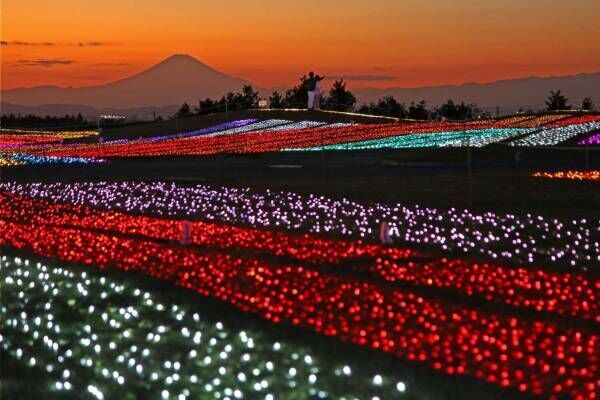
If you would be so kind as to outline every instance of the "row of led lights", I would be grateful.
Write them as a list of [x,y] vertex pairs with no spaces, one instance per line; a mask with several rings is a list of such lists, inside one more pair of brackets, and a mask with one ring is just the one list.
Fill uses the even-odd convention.
[[347,150],[363,150],[370,149],[403,148],[442,147],[481,147],[507,139],[514,136],[518,136],[531,131],[531,129],[518,128],[512,129],[508,129],[488,128],[490,129],[464,131],[446,132],[401,135],[372,140],[356,142],[350,142],[331,145],[305,148],[285,149],[292,151]]
[[[409,134],[483,129],[488,128],[507,128],[528,121],[532,117],[516,117],[512,119],[492,120],[482,120],[466,122],[404,122],[393,124],[349,125],[339,124],[322,126],[311,121],[297,123],[295,128],[289,121],[279,120],[270,120],[252,123],[246,126],[235,128],[226,133],[234,133],[249,132],[235,141],[229,140],[223,132],[218,132],[168,140],[139,143],[125,143],[126,145],[104,147],[83,146],[58,149],[48,154],[66,156],[93,157],[113,157],[208,154],[227,152],[238,152],[277,151],[290,147],[312,147],[325,144],[331,144]],[[525,125],[532,125],[534,121],[529,121]]]
[[0,154],[0,166],[9,166],[32,165],[45,165],[49,164],[60,165],[82,165],[106,163],[106,160],[92,158],[70,157],[65,157],[43,156],[18,153],[13,153],[9,154]]
[[548,264],[566,264],[584,271],[600,264],[600,246],[597,229],[598,221],[581,218],[566,220],[531,214],[521,215],[472,212],[453,208],[443,210],[429,207],[379,204],[363,204],[349,200],[275,191],[256,192],[246,189],[198,185],[192,186],[169,183],[122,182],[118,183],[89,182],[85,183],[26,183],[1,183],[0,190],[56,202],[86,205],[103,209],[139,213],[160,217],[176,217],[248,225],[256,227],[307,231],[319,234],[333,234],[373,239],[378,239],[382,223],[386,222],[392,241],[432,246],[444,251],[456,251],[466,254],[480,254],[493,259],[504,259],[512,262],[543,265]]
[[[143,142],[145,148],[138,149],[134,156],[172,154],[174,149],[155,148],[150,142],[168,141],[171,147],[177,143],[179,138],[200,137],[204,138],[246,132],[263,133],[278,131],[289,131],[293,133],[292,140],[299,136],[313,135],[312,136],[295,142],[307,148],[319,138],[315,137],[314,132],[304,131],[308,128],[327,127],[332,134],[327,134],[327,141],[349,142],[364,141],[365,137],[361,138],[355,134],[348,136],[345,130],[338,130],[342,128],[347,128],[349,124],[336,124],[326,125],[320,122],[308,121],[303,121],[296,123],[284,120],[270,120],[257,122],[256,120],[240,120],[191,132],[135,141],[120,140],[108,143],[110,146],[131,144]],[[363,136],[383,137],[419,133],[436,132],[443,134],[443,126],[452,127],[452,131],[460,131],[461,126],[474,128],[482,127],[499,129],[525,127],[537,127],[547,123],[551,127],[553,119],[560,119],[556,124],[567,124],[571,119],[573,123],[584,120],[579,117],[569,119],[556,115],[546,115],[534,117],[516,117],[498,120],[485,120],[463,123],[402,123],[394,125],[369,125],[367,129],[356,127]],[[69,145],[51,149],[55,146],[47,146],[37,150],[41,155],[51,151],[50,155],[75,156],[126,156],[130,154],[122,146],[106,149],[103,145],[101,151],[98,146],[84,145]],[[511,134],[499,135],[492,130],[491,132],[474,139],[470,146],[481,146],[511,137]],[[252,146],[239,148],[229,146],[225,146],[212,152],[245,151],[256,151]],[[289,137],[278,140],[283,143],[269,150],[280,150],[289,144]],[[458,139],[454,141],[448,141],[447,146],[461,146],[465,145],[462,140]],[[188,153],[193,151],[180,146],[179,153]],[[204,152],[212,153],[204,145]],[[412,143],[418,147],[426,144]],[[373,144],[363,143],[367,148]],[[407,147],[411,146],[397,144],[396,146]],[[321,132],[320,139],[325,139]],[[388,143],[388,147],[395,146]],[[195,148],[200,147],[195,143]]]
[[544,172],[536,172],[531,175],[536,178],[553,179],[565,180],[586,181],[600,181],[600,170],[590,170],[586,171],[574,170],[570,170],[566,171]]
[[[532,309],[600,321],[600,307],[595,296],[595,290],[600,287],[600,282],[579,274],[549,272],[535,267],[526,268],[474,262],[457,258],[443,258],[435,257],[413,250],[317,236],[202,222],[183,222],[178,220],[131,215],[119,212],[98,210],[83,206],[51,203],[47,201],[0,193],[0,218],[30,226],[45,226],[74,228],[97,232],[116,233],[173,242],[184,240],[188,244],[235,254],[240,251],[249,251],[260,256],[275,256],[294,260],[317,269],[325,265],[333,272],[354,270],[360,276],[367,272],[391,281],[445,288],[461,294]],[[185,227],[188,231],[187,239],[183,239]],[[340,265],[335,269],[330,267]]]
[[575,137],[582,135],[594,130],[600,129],[600,122],[588,122],[586,123],[547,128],[527,136],[510,142],[509,144],[513,146],[553,146],[564,142]]
[[[558,144],[572,137],[588,132],[600,122],[594,121],[582,122],[581,118],[571,118],[558,122],[559,126],[554,127],[553,120],[563,118],[559,116],[548,116],[553,118],[544,119],[540,118],[536,121],[536,126],[528,128],[491,128],[480,130],[476,130],[452,132],[440,132],[425,134],[395,136],[386,138],[366,141],[342,143],[334,145],[313,147],[304,149],[298,148],[292,150],[352,150],[394,148],[445,147],[482,147],[494,143],[507,140],[517,136],[525,136],[525,138],[514,140],[512,145],[553,145]],[[548,128],[541,128],[541,124],[549,123]],[[526,134],[536,132],[530,136]]]
[[[171,154],[173,145],[181,150],[192,144],[191,139],[202,139],[222,137],[230,135],[263,132],[273,132],[304,129],[331,126],[321,122],[311,121],[304,121],[294,122],[289,120],[275,119],[260,121],[253,119],[248,119],[229,122],[189,132],[136,140],[117,140],[99,145],[74,145],[58,147],[48,147],[40,150],[45,154],[86,156],[102,154],[103,157],[116,156],[127,156],[134,155],[139,156],[157,154]],[[345,126],[349,124],[335,124],[335,126]]]

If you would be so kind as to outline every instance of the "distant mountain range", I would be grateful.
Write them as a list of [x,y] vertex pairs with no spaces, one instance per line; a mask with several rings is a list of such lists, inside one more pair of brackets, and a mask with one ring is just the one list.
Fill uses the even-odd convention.
[[[228,91],[239,91],[248,81],[226,75],[187,55],[173,55],[152,67],[133,76],[103,85],[75,88],[48,86],[10,89],[1,92],[1,114],[13,113],[45,115],[60,115],[81,113],[86,116],[94,116],[104,113],[116,113],[150,118],[155,111],[159,115],[172,113],[185,101],[194,105],[202,98],[219,98]],[[477,104],[481,107],[493,110],[499,106],[502,113],[513,112],[520,108],[527,110],[541,108],[549,91],[559,89],[578,106],[582,98],[590,96],[600,102],[600,73],[541,78],[535,77],[499,81],[491,83],[476,83],[418,88],[353,89],[360,103],[375,101],[383,96],[392,95],[402,103],[424,100],[431,106],[439,105],[449,99]],[[266,98],[273,89],[263,89],[254,85]]]
[[452,85],[416,88],[363,89],[359,89],[355,91],[358,98],[363,102],[370,102],[387,95],[393,95],[399,102],[408,104],[412,101],[424,100],[430,105],[439,105],[450,99],[478,104],[481,108],[493,110],[498,106],[503,113],[516,111],[521,108],[525,111],[529,109],[535,110],[545,108],[545,100],[551,90],[561,90],[571,101],[574,108],[579,107],[584,97],[592,97],[600,106],[600,73],[591,73],[557,77],[532,77],[498,81],[490,83],[467,83],[460,85]]
[[105,109],[120,109],[147,108],[179,105],[186,101],[196,104],[199,99],[209,97],[213,98],[218,97],[229,91],[239,91],[247,81],[226,75],[187,55],[173,55],[150,68],[133,76],[103,85],[75,88],[67,88],[52,86],[45,86],[5,90],[1,92],[2,100],[13,105],[26,106],[54,105],[55,109],[65,109],[65,105],[79,105],[92,107],[98,110]]

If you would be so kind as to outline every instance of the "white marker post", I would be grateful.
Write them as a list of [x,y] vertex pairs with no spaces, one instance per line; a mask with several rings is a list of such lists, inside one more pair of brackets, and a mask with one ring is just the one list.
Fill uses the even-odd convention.
[[380,230],[380,239],[383,245],[388,245],[392,244],[392,240],[391,238],[389,224],[385,221],[381,223]]
[[186,220],[182,220],[184,221],[181,221],[181,229],[182,235],[180,243],[183,245],[188,245],[191,237],[191,222]]

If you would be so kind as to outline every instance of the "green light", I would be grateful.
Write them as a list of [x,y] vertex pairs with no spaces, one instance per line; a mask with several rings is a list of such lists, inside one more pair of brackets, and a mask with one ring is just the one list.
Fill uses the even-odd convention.
[[332,150],[358,150],[394,148],[449,147],[481,147],[530,132],[532,129],[514,128],[511,129],[501,128],[490,129],[459,131],[427,133],[401,135],[371,140],[356,142],[314,147],[302,149],[286,149],[286,151],[309,151]]

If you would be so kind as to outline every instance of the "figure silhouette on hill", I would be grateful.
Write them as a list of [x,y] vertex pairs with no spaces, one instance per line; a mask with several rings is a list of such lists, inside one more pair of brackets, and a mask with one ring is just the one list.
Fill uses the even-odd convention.
[[320,101],[321,95],[320,82],[325,78],[318,75],[311,71],[308,76],[305,82],[308,94],[308,104],[307,106],[308,110],[320,110]]

